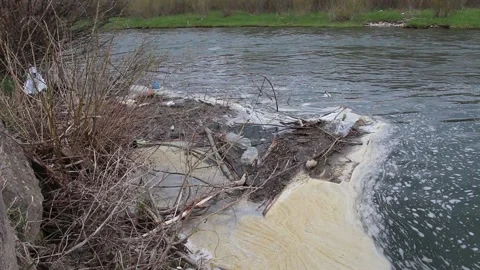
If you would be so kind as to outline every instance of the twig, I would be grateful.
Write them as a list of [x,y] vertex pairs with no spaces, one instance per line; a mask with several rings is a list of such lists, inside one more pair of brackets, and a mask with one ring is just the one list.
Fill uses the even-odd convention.
[[271,86],[275,101],[276,109],[277,113],[279,110],[278,101],[277,97],[276,92],[273,85],[269,79],[265,76],[261,75],[258,75],[263,78],[265,79],[263,80],[266,80],[269,84]]
[[186,255],[183,253],[179,251],[176,251],[175,254],[181,257],[185,262],[189,264],[196,269],[201,270],[199,269],[204,269],[204,268],[198,265],[194,260],[190,258]]
[[122,201],[122,199],[120,199],[114,208],[110,213],[109,215],[96,230],[85,239],[84,240],[68,250],[69,251],[64,252],[63,255],[67,255],[82,247],[88,242],[97,234],[100,232],[107,223],[113,216],[120,205],[120,204]]
[[257,166],[258,166],[265,161],[265,160],[268,156],[273,150],[276,147],[277,143],[276,137],[274,136],[272,140],[271,144],[264,155],[263,156],[262,158],[257,161]]
[[197,207],[201,206],[216,196],[216,194],[214,195],[209,196],[190,207],[179,215],[178,215],[171,219],[165,222],[160,226],[142,235],[143,238],[147,237],[156,233],[160,231],[163,227],[163,226],[167,226],[172,224],[191,213],[195,207]]
[[279,194],[274,198],[269,200],[269,202],[266,206],[262,213],[263,216],[265,217],[268,212],[273,205],[277,200],[281,193]]
[[334,118],[334,120],[344,111],[346,110],[346,107],[341,107],[342,109]]
[[313,157],[312,159],[316,159],[320,157],[323,158],[327,156],[325,155],[329,155],[328,154],[333,148],[337,143],[339,140],[340,142],[340,138],[337,138],[330,146],[327,150],[322,153],[319,154]]
[[218,165],[227,178],[232,182],[236,181],[235,180],[235,179],[231,173],[230,171],[222,160],[215,143],[212,135],[212,131],[208,128],[205,128],[205,131],[208,138],[210,144],[214,152],[215,157]]
[[172,224],[177,221],[185,217],[192,212],[195,207],[197,207],[201,206],[213,198],[216,195],[211,195],[197,203],[188,209],[184,211],[179,215],[165,222],[164,225],[168,226],[168,225]]

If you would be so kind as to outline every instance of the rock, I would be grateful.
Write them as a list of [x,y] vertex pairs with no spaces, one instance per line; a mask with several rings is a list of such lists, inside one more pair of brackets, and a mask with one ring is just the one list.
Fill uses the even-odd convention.
[[5,133],[7,131],[0,122],[0,189],[2,189],[3,200],[12,224],[17,224],[15,229],[17,236],[21,241],[34,242],[39,236],[43,210],[42,204],[43,200],[43,196],[37,179],[34,174],[29,162],[23,153],[23,151],[19,145]]
[[248,147],[244,153],[242,155],[240,160],[242,165],[247,166],[249,166],[253,164],[257,159],[259,154],[257,149],[254,147]]
[[240,147],[242,149],[246,149],[250,147],[251,147],[251,143],[250,139],[244,137],[238,134],[234,133],[228,133],[226,136],[226,141],[234,146]]
[[318,162],[317,161],[312,159],[313,160],[308,160],[305,165],[308,170],[315,168],[318,164]]
[[15,250],[15,240],[14,233],[11,227],[10,228],[9,222],[3,200],[2,193],[0,193],[0,269],[5,270],[13,270],[18,268]]

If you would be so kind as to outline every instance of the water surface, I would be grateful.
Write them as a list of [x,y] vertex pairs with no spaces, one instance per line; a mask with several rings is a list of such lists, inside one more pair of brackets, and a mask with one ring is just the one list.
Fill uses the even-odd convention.
[[[358,212],[366,229],[396,269],[480,269],[480,82],[480,31],[381,29],[307,29],[244,28],[240,29],[197,29],[138,31],[123,31],[119,37],[118,50],[126,52],[131,51],[145,39],[164,61],[155,76],[172,87],[182,91],[232,97],[256,97],[263,82],[258,74],[269,77],[278,93],[280,108],[298,115],[315,115],[319,108],[338,105],[348,106],[358,113],[382,118],[393,125],[394,134],[383,143],[391,152],[377,174],[368,180],[358,205]],[[269,91],[265,85],[263,98],[267,100]],[[324,91],[330,92],[333,98],[323,98]]]

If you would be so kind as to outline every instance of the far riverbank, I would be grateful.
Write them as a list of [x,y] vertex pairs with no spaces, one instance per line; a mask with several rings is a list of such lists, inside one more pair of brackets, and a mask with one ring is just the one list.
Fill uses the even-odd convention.
[[432,10],[412,10],[408,11],[396,10],[381,10],[360,14],[347,21],[332,21],[328,13],[324,12],[316,13],[309,13],[301,15],[291,13],[287,14],[276,14],[268,13],[253,15],[243,12],[235,12],[230,16],[224,16],[223,12],[217,11],[211,12],[207,15],[191,14],[182,14],[170,16],[163,16],[148,18],[122,17],[112,18],[109,23],[104,27],[107,29],[144,29],[167,28],[189,28],[236,27],[323,27],[340,28],[363,27],[368,25],[381,23],[385,26],[396,25],[400,25],[407,28],[420,28],[420,29],[437,27],[463,29],[480,29],[480,9],[466,9],[457,11],[446,17],[434,17]]

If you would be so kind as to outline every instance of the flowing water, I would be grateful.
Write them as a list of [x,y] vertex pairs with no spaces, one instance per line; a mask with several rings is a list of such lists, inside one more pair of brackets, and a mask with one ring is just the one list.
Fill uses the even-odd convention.
[[[120,34],[118,49],[123,52],[131,51],[146,39],[156,54],[163,57],[162,67],[155,76],[172,87],[181,91],[236,97],[253,97],[258,94],[262,83],[261,75],[268,77],[278,93],[280,109],[299,115],[313,115],[322,107],[344,105],[361,114],[380,117],[392,125],[394,133],[383,142],[389,154],[378,170],[367,180],[360,199],[356,204],[359,215],[367,232],[390,261],[395,269],[480,269],[480,41],[480,31],[381,29],[303,29],[244,28],[240,29],[196,29],[141,31],[125,31]],[[264,84],[264,98],[271,92]],[[322,97],[326,90],[331,94],[331,98]]]

